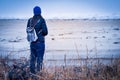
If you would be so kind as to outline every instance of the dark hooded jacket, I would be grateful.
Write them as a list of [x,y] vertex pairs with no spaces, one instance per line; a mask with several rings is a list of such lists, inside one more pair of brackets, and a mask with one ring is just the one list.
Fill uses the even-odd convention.
[[[34,16],[28,20],[27,27],[30,27],[30,24],[32,28],[33,26],[35,30],[38,38],[37,41],[41,42],[45,42],[45,37],[48,33],[47,27],[46,23],[44,19],[41,15],[36,15]],[[40,20],[39,22],[37,21]],[[37,24],[37,22],[38,22],[38,23]]]

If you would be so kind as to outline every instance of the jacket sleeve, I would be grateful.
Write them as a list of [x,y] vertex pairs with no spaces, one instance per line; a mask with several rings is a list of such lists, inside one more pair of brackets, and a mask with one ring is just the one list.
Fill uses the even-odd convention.
[[45,36],[48,34],[48,31],[46,23],[44,19],[43,18],[42,27],[42,35]]
[[27,32],[27,28],[30,27],[30,18],[27,22],[26,32]]

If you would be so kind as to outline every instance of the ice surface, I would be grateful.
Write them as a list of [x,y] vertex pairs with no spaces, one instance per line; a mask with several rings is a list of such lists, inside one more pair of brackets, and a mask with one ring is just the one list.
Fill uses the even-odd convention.
[[[64,59],[65,54],[68,58],[77,58],[78,56],[81,57],[86,57],[87,55],[90,57],[109,57],[113,56],[115,57],[120,55],[120,20],[58,20],[52,19],[54,20],[48,20],[46,21],[47,23],[49,33],[47,37],[46,35],[46,47],[45,56],[43,56],[47,59]],[[0,22],[0,54],[1,56],[5,56],[8,54],[10,54],[11,58],[16,58],[25,57],[29,58],[29,53],[30,55],[29,48],[29,43],[27,42],[26,35],[26,30],[27,20],[13,20],[15,19],[7,20],[1,19]]]

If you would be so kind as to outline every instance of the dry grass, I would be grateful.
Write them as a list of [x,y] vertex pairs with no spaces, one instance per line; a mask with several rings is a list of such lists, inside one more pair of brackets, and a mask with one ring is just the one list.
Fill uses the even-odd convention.
[[[70,62],[73,63],[77,61],[79,63],[75,65],[76,64],[67,65],[67,62],[65,62],[69,60],[65,58],[64,63],[66,64],[62,65],[57,65],[56,66],[57,60],[54,60],[55,64],[55,65],[50,65],[46,62],[48,61],[44,61],[44,63],[42,71],[38,74],[30,74],[29,67],[29,62],[24,58],[19,59],[21,60],[11,60],[8,58],[2,58],[1,56],[0,61],[0,80],[119,80],[120,78],[120,58],[110,58],[112,59],[104,58],[95,58],[77,59],[69,59]],[[9,79],[10,76],[7,75],[12,75],[12,78],[15,78],[13,79]],[[103,62],[106,60],[110,61],[108,62],[110,63]],[[9,64],[12,63],[12,65]]]

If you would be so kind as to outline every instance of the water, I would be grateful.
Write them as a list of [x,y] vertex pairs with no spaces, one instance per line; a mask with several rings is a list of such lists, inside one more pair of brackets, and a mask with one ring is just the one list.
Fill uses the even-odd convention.
[[[92,20],[47,20],[47,24],[49,32],[48,36],[46,36],[46,40],[45,45],[46,43],[46,49],[44,58],[47,59],[64,59],[65,55],[67,59],[71,58],[77,58],[79,57],[86,58],[87,56],[92,57],[116,57],[120,55],[120,34],[119,36],[120,30],[120,20],[96,20],[98,21]],[[12,58],[18,58],[16,59],[23,57],[29,58],[30,53],[29,50],[29,43],[27,42],[26,35],[26,30],[27,20],[17,20],[13,19],[7,20],[1,19],[0,22],[0,55],[3,56],[7,56],[9,53],[9,57]]]

